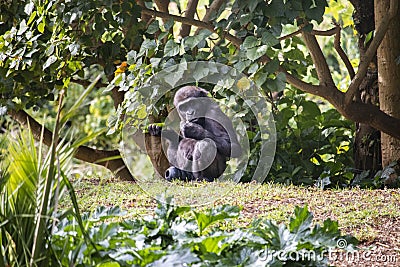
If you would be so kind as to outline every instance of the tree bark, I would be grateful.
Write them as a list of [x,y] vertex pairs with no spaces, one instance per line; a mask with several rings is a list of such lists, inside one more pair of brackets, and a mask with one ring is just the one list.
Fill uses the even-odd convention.
[[[197,8],[198,2],[198,0],[189,0],[187,6],[184,16],[184,17],[189,18],[194,18],[195,13]],[[185,37],[189,35],[191,30],[191,25],[186,24],[182,24],[180,32],[180,37]]]
[[[121,153],[117,150],[112,150],[110,151],[94,149],[86,146],[80,146],[75,153],[75,158],[89,163],[93,163],[107,168],[112,171],[115,175],[123,180],[134,181],[133,177],[125,165],[124,161],[119,157]],[[23,110],[18,111],[14,111],[10,110],[8,113],[13,119],[17,121],[22,125],[29,125],[33,135],[39,141],[42,137],[44,145],[50,146],[52,139],[52,132],[45,127],[42,135],[43,126]]]
[[[379,91],[380,109],[395,118],[400,118],[400,65],[396,64],[396,60],[400,55],[400,10],[396,9],[396,14],[390,24],[387,32],[377,52],[379,76],[378,75]],[[400,157],[400,139],[397,139],[383,132],[381,137],[382,143],[382,163],[384,167],[394,161],[399,161]],[[390,0],[375,0],[375,24],[377,25],[388,15],[387,12],[390,4]]]
[[[374,176],[378,170],[382,169],[381,160],[381,156],[380,131],[379,131],[367,124],[363,123],[356,123],[356,129],[354,143],[354,161],[355,169],[358,171],[370,170],[370,177]],[[377,79],[378,77],[376,69],[371,68],[367,73],[367,74],[359,88],[361,100],[364,103],[368,103],[378,105],[379,101],[378,96],[379,93]]]
[[[367,124],[355,122],[356,127],[354,143],[354,163],[356,171],[370,170],[370,176],[373,177],[376,172],[382,168],[381,161],[380,131],[379,131]],[[359,47],[360,58],[364,58],[368,47],[365,43],[366,35],[375,29],[374,16],[374,0],[350,0],[355,9],[353,16],[355,23],[356,30],[358,31],[359,37],[358,47]],[[367,73],[363,81],[360,85],[358,95],[361,102],[375,105],[379,105],[379,100],[377,60],[376,54],[368,68]]]
[[146,133],[145,138],[145,146],[146,152],[148,155],[156,172],[156,176],[157,175],[163,178],[165,177],[165,173],[168,168],[169,168],[170,164],[166,155],[162,147],[162,142],[161,137],[157,136],[152,136]]

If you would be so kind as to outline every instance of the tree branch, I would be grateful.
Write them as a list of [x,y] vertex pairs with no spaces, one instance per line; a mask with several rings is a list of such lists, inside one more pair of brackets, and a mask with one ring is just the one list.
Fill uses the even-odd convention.
[[328,86],[328,88],[336,88],[329,68],[325,58],[315,36],[313,34],[303,31],[303,37],[306,45],[309,50],[315,66],[320,84],[324,86]]
[[[168,0],[155,0],[154,2],[156,5],[159,11],[166,13],[168,13],[169,2],[171,1]],[[166,23],[167,21],[167,19],[162,19],[163,23]],[[171,30],[173,29],[169,30],[172,32]]]
[[[325,36],[331,36],[335,34],[337,30],[336,31],[336,27],[331,29],[323,31],[321,30],[313,30],[310,32],[312,35]],[[294,32],[288,34],[280,37],[277,39],[280,41],[290,38],[299,34],[303,32],[303,30],[304,26],[300,26],[300,28]]]
[[[86,146],[79,146],[74,156],[74,157],[78,159],[89,163],[93,163],[107,168],[113,172],[117,176],[124,180],[134,181],[134,179],[127,168],[124,162],[120,157],[120,152],[117,150],[112,150],[110,151],[94,149]],[[43,131],[43,143],[48,146],[50,146],[52,142],[53,137],[53,133],[49,130],[43,126],[23,110],[15,111],[9,109],[8,113],[11,117],[22,125],[29,125],[33,135],[37,140],[41,140],[42,136],[42,129]]]
[[297,30],[296,31],[280,37],[279,36],[278,40],[281,41],[288,39],[301,33],[302,32],[302,28],[301,28]]
[[226,0],[214,0],[211,4],[209,8],[208,8],[204,17],[203,17],[202,21],[207,22],[209,22],[211,17],[216,13],[217,13],[220,8],[225,1]]
[[[218,33],[214,26],[210,24],[205,22],[178,16],[160,12],[159,11],[146,9],[142,9],[142,13],[162,18],[171,18],[178,22],[184,23],[185,24],[189,24],[201,28],[207,29],[215,33]],[[277,71],[284,73],[289,83],[298,88],[307,92],[323,96],[323,90],[321,90],[321,87],[304,82],[292,75],[282,68]],[[221,38],[225,37],[234,45],[239,48],[242,43],[242,40],[228,33],[224,32]],[[260,62],[268,62],[272,60],[267,56],[265,55],[260,58]]]
[[[334,83],[328,66],[326,60],[314,35],[330,36],[338,32],[335,28],[327,31],[317,31],[315,30],[310,33],[304,33],[306,45],[310,50],[321,84],[319,85],[313,85],[305,82],[291,74],[287,70],[280,66],[278,72],[284,73],[289,84],[305,92],[320,96],[327,100],[346,118],[356,122],[368,124],[375,128],[392,136],[400,139],[400,120],[390,116],[379,109],[378,107],[371,104],[355,102],[350,102],[350,104],[345,104],[345,100],[349,97],[348,93],[345,94],[337,89]],[[243,41],[240,39],[226,32],[221,33],[214,28],[214,26],[206,22],[173,15],[160,12],[155,10],[143,9],[141,13],[163,18],[171,18],[178,22],[195,26],[199,28],[207,29],[220,35],[220,38],[225,38],[234,45],[239,48]],[[363,77],[365,72],[359,70],[352,82],[351,92],[354,90],[354,82]],[[383,22],[378,29],[377,34],[378,39],[387,30],[387,26]],[[397,9],[397,0],[391,0],[391,18]],[[263,55],[259,60],[264,63],[272,60],[267,55]],[[375,49],[369,47],[369,51],[375,52],[380,42],[374,39],[374,45]],[[360,65],[361,70],[364,64],[368,67],[369,59],[368,63],[364,63]],[[298,34],[297,31],[290,36]],[[368,54],[375,54],[367,51]],[[359,89],[357,84],[356,89]]]
[[350,102],[350,104],[345,105],[344,108],[338,109],[338,110],[343,116],[352,121],[369,125],[376,129],[389,135],[395,138],[400,139],[400,120],[391,116],[380,110],[378,106],[371,104],[359,102]]
[[336,34],[337,32],[337,27],[339,26],[337,26],[333,28],[328,30],[312,30],[311,33],[312,35],[319,36],[331,36]]
[[238,47],[240,46],[242,42],[241,39],[234,36],[226,32],[221,33],[214,28],[214,26],[208,23],[201,21],[197,20],[170,14],[148,9],[147,8],[143,8],[142,10],[142,14],[150,15],[153,16],[163,18],[173,19],[175,21],[205,29],[207,29],[214,33],[221,35],[221,38],[225,38],[233,44]]
[[216,32],[213,25],[200,21],[194,19],[190,19],[188,18],[175,15],[158,11],[145,8],[142,9],[142,14],[150,15],[156,17],[171,19],[175,21],[180,22],[184,24],[187,24],[202,28],[204,28],[214,32]]
[[368,70],[369,65],[374,56],[388,29],[390,23],[396,14],[398,7],[398,0],[391,0],[388,15],[387,17],[383,18],[375,33],[375,35],[368,48],[364,56],[361,60],[358,70],[353,79],[346,93],[345,102],[347,104],[352,102],[355,95],[358,90],[360,85]]
[[[198,3],[199,0],[189,0],[187,6],[184,16],[184,17],[192,19],[194,18],[194,15],[196,11]],[[180,34],[179,34],[182,38],[187,36],[190,34],[191,26],[192,25],[186,24],[182,24],[180,31]]]
[[337,31],[334,38],[334,46],[337,52],[344,63],[348,71],[350,78],[353,79],[355,75],[355,73],[350,61],[346,54],[342,48],[340,44],[341,30],[340,26],[338,24],[336,27],[336,31]]
[[[217,13],[220,8],[225,1],[226,0],[214,0],[211,4],[209,8],[206,11],[206,13],[202,19],[203,22],[209,22],[213,15]],[[195,34],[196,36],[200,30],[200,28],[197,28]]]
[[[141,16],[141,20],[145,22],[147,24],[151,18],[152,17],[146,14],[142,13]],[[143,8],[145,8],[144,0],[138,0],[136,1],[139,6]]]
[[156,0],[154,1],[156,5],[161,12],[168,12],[169,0]]

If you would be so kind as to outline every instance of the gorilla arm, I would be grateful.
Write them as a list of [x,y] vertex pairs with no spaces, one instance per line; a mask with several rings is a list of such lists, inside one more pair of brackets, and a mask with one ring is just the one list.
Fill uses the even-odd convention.
[[[181,132],[185,138],[190,138],[198,140],[202,140],[208,138],[214,141],[218,151],[220,154],[226,157],[240,157],[241,153],[241,147],[236,136],[236,134],[233,128],[232,123],[228,117],[218,108],[218,110],[212,110],[212,116],[208,115],[205,121],[204,126],[194,123],[190,122],[181,122]],[[222,122],[225,125],[222,125],[218,122],[209,118],[218,118],[218,121]]]

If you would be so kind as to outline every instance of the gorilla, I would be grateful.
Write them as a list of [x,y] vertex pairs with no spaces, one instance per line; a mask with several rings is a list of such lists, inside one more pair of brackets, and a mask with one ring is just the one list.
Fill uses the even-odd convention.
[[167,151],[167,156],[171,167],[166,170],[165,177],[168,181],[175,179],[190,181],[194,180],[199,181],[203,180],[212,181],[222,175],[226,168],[226,162],[232,157],[240,157],[242,150],[233,127],[231,120],[222,111],[216,102],[209,97],[207,91],[199,87],[193,86],[184,86],[177,91],[174,97],[174,105],[179,116],[180,120],[180,134],[171,129],[165,129],[161,130],[161,127],[156,125],[150,125],[148,129],[150,135],[161,136],[166,142],[168,146]]

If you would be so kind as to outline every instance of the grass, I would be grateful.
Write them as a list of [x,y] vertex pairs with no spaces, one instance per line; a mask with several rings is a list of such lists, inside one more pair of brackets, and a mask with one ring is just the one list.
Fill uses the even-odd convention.
[[[155,204],[155,192],[161,193],[165,191],[169,194],[179,194],[178,201],[193,201],[193,194],[196,202],[212,202],[197,208],[202,209],[214,205],[220,205],[224,204],[237,205],[243,208],[240,218],[224,226],[228,228],[248,224],[256,218],[265,218],[272,219],[278,222],[286,222],[296,206],[302,206],[307,205],[314,214],[316,221],[322,221],[328,218],[338,221],[341,229],[345,232],[353,235],[363,242],[372,242],[382,235],[381,225],[383,220],[393,221],[395,225],[400,224],[400,189],[368,190],[356,188],[323,190],[315,188],[272,184],[259,185],[255,184],[212,184],[213,196],[207,198],[206,194],[210,188],[210,184],[204,186],[195,194],[186,187],[179,184],[166,190],[163,183],[153,184],[151,190],[145,192],[136,183],[120,181],[103,174],[101,178],[93,174],[75,179],[75,186],[80,206],[83,211],[90,211],[99,205],[110,206],[119,206],[128,212],[127,217],[152,215]],[[71,205],[67,197],[61,204],[65,207]]]

